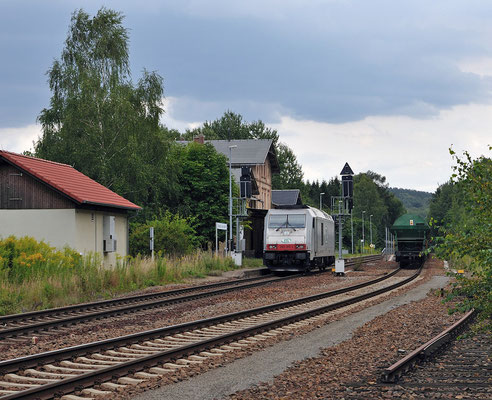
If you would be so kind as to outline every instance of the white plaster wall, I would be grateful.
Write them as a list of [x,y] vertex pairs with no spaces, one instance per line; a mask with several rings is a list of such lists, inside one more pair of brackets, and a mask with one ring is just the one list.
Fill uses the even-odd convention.
[[[127,215],[108,212],[85,210],[77,210],[76,215],[77,226],[76,237],[77,249],[85,254],[89,252],[100,252],[103,256],[103,261],[105,266],[112,266],[116,265],[117,255],[124,258],[127,254],[127,242],[128,238],[127,219]],[[103,219],[104,215],[110,215],[115,216],[115,229],[117,244],[116,252],[111,252],[103,253]]]
[[53,247],[62,248],[67,245],[73,248],[76,241],[76,226],[75,209],[34,209],[8,210],[2,209],[0,212],[0,236],[4,238],[14,234],[17,237],[28,236],[32,236],[38,241],[42,240],[50,243]]
[[[32,209],[13,210],[0,210],[0,237],[4,238],[13,235],[17,237],[31,236],[38,240],[43,240],[58,248],[68,246],[85,255],[91,252],[99,252],[102,256],[104,265],[108,267],[116,265],[117,255],[124,258],[127,254],[128,228],[126,214],[76,209]],[[115,228],[117,243],[117,252],[103,253],[103,215],[115,215]]]
[[86,254],[90,252],[95,252],[102,251],[102,244],[97,247],[97,240],[101,240],[102,243],[102,224],[100,228],[97,225],[97,212],[88,210],[76,210],[75,216],[76,220],[76,234],[74,247],[76,247],[81,253]]

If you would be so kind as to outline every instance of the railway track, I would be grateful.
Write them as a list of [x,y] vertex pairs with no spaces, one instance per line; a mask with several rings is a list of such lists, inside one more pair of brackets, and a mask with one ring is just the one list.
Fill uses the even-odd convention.
[[411,395],[415,398],[420,398],[429,393],[433,393],[434,397],[460,399],[492,399],[492,381],[491,348],[490,337],[484,334],[456,341],[447,349],[432,360],[426,362],[404,376],[398,383],[397,390]]
[[[87,397],[108,394],[121,386],[139,383],[146,379],[157,378],[161,375],[170,374],[187,366],[204,362],[207,358],[220,357],[223,353],[236,350],[302,325],[306,325],[324,317],[327,312],[376,296],[406,284],[417,277],[420,270],[410,277],[395,277],[399,269],[385,276],[353,286],[303,298],[197,321],[153,330],[117,338],[0,362],[0,395],[2,400],[48,398],[76,391]],[[89,388],[96,385],[98,389]]]
[[[380,384],[372,387],[369,393],[365,387],[362,395],[377,398],[391,391],[394,396],[400,398],[428,398],[431,394],[433,398],[460,399],[492,399],[492,385],[491,344],[490,337],[485,334],[480,334],[455,341],[458,335],[465,329],[473,318],[473,311],[470,311],[454,324],[385,370],[382,375]],[[349,398],[358,398],[357,388],[355,388],[355,392]]]
[[[297,278],[302,275],[292,275],[284,277],[257,277],[241,279],[161,292],[95,302],[44,310],[4,316],[0,316],[0,340],[14,339],[29,340],[29,335],[45,331],[73,325],[92,320],[107,318],[153,308],[163,307],[178,303],[219,295],[233,291],[240,290],[289,279]],[[374,261],[380,259],[380,255],[356,258],[346,264],[350,266],[357,263]]]

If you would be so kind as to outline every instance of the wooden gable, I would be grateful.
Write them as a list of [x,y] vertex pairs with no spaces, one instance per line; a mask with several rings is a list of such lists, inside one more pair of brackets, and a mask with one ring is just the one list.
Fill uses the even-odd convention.
[[66,197],[43,183],[15,167],[1,160],[0,161],[0,209],[60,209],[75,208],[75,203],[70,200]]

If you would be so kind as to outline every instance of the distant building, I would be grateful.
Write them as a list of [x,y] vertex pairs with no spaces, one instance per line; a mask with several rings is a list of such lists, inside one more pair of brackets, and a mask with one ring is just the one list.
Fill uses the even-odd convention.
[[38,240],[43,240],[58,248],[68,246],[83,254],[92,252],[101,254],[105,266],[115,265],[117,255],[123,257],[129,253],[128,244],[128,211],[141,209],[140,207],[127,200],[68,165],[0,150],[0,236],[5,238],[11,235],[20,236],[31,236]]
[[300,191],[299,189],[290,189],[286,190],[272,190],[272,203],[274,208],[284,206],[303,205],[302,201]]
[[[229,163],[229,146],[237,146],[231,150],[231,166],[234,179],[238,184],[241,173],[241,167],[251,167],[253,186],[253,196],[247,201],[248,217],[252,229],[244,232],[246,243],[245,256],[251,256],[262,257],[263,247],[263,240],[264,218],[267,212],[272,206],[272,175],[280,171],[273,140],[269,139],[216,140],[204,140],[203,136],[199,136],[193,140],[199,143],[209,143],[214,146],[217,152],[226,156]],[[188,141],[182,141],[178,143],[186,144]]]

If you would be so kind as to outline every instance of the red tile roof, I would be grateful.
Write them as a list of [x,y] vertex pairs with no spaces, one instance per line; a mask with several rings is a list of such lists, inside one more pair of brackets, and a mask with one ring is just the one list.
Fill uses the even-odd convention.
[[99,205],[134,210],[142,208],[131,202],[73,168],[72,166],[42,159],[26,156],[6,151],[0,150],[0,159],[2,158],[55,189],[64,194],[77,203],[82,204],[86,204]]

